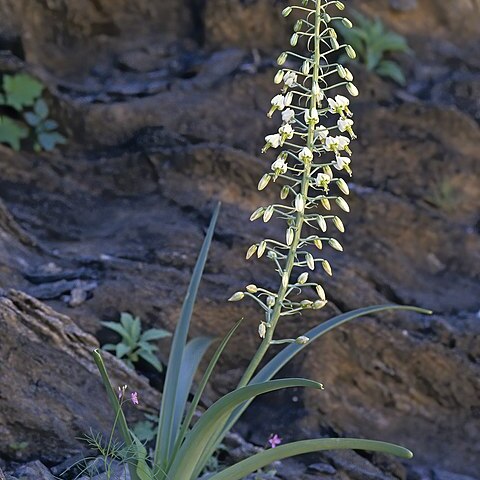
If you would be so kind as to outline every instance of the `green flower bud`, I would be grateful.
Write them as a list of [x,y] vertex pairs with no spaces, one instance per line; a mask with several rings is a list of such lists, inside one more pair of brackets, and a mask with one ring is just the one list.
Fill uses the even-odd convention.
[[353,25],[351,21],[347,18],[342,18],[342,22],[345,27],[349,28],[349,29],[353,27]]
[[297,280],[297,283],[302,285],[306,283],[308,279],[309,274],[306,272],[302,272],[304,273],[300,274]]
[[343,247],[336,239],[332,238],[330,238],[328,242],[331,247],[338,251],[343,251]]
[[325,219],[323,216],[319,216],[317,221],[320,228],[322,232],[326,232],[327,230],[327,224]]
[[327,165],[322,168],[322,169],[324,173],[332,178],[334,177],[333,172],[330,166],[328,165]]
[[350,212],[350,208],[347,202],[341,197],[337,197],[335,201],[336,201],[337,205],[343,210],[348,213]]
[[338,38],[337,35],[337,31],[336,33],[335,29],[330,27],[329,30],[329,32],[331,36],[332,37],[336,39]]
[[345,181],[345,180],[341,178],[337,180],[336,183],[338,187],[345,195],[349,195],[350,191],[348,185]]
[[346,87],[349,93],[354,97],[359,95],[359,92],[357,88],[353,83],[349,82]]
[[254,244],[255,245],[250,246],[247,252],[246,257],[247,260],[251,258],[256,252],[258,247]]
[[261,324],[260,322],[258,329],[258,333],[261,339],[265,338],[266,334],[267,328],[264,322],[262,322]]
[[327,303],[326,301],[324,301],[318,300],[314,302],[312,306],[313,309],[318,310],[324,307]]
[[267,244],[265,240],[259,244],[259,246],[257,252],[257,257],[260,258],[262,257],[266,249]]
[[271,296],[271,295],[267,297],[266,302],[267,306],[271,308],[274,306],[276,301],[274,296]]
[[327,274],[331,276],[332,276],[332,270],[330,264],[327,260],[322,260],[321,265],[322,263],[322,267]]
[[288,186],[283,186],[280,193],[280,197],[283,201],[284,200],[288,197],[289,190]]
[[274,208],[273,205],[270,205],[265,211],[263,215],[263,221],[266,223],[270,220],[274,212]]
[[316,238],[314,241],[314,245],[318,248],[316,249],[322,250],[323,248],[323,244],[321,239],[320,238]]
[[316,284],[316,290],[318,297],[319,295],[320,300],[325,301],[326,299],[326,295],[324,290],[321,285]]
[[323,207],[327,210],[331,210],[331,207],[329,199],[322,197],[321,199],[321,203]]
[[252,293],[252,294],[257,293],[258,289],[257,285],[251,284],[246,287],[247,292]]
[[290,45],[292,46],[296,46],[298,44],[299,36],[297,33],[295,33],[291,36],[290,41]]
[[289,5],[289,7],[284,8],[282,12],[283,17],[288,17],[291,13],[293,9]]
[[313,271],[315,268],[315,264],[313,256],[309,253],[308,252],[305,256],[305,258],[308,268]]
[[283,80],[284,75],[284,71],[283,70],[279,70],[276,74],[274,78],[274,83],[276,84],[280,84]]
[[309,60],[305,60],[302,65],[302,72],[304,75],[308,75],[310,71],[311,64]]
[[270,174],[267,174],[263,175],[259,182],[257,189],[260,191],[266,188],[269,183],[271,179],[271,175]]
[[353,75],[348,68],[344,68],[346,74],[344,78],[349,82],[353,81]]
[[237,292],[231,296],[228,301],[230,302],[234,302],[242,300],[244,297],[245,296],[243,292]]
[[299,194],[297,194],[295,201],[295,210],[300,213],[304,212],[305,206],[305,201],[303,196],[300,192]]
[[340,10],[344,10],[345,8],[345,6],[342,2],[338,1],[335,3],[336,7]]
[[297,20],[294,26],[294,30],[295,32],[299,32],[302,28],[303,24],[303,21],[301,20]]
[[338,64],[336,68],[337,68],[338,75],[339,75],[342,79],[346,77],[346,71],[344,67],[340,64]]
[[258,209],[254,211],[250,217],[250,221],[254,221],[261,217],[263,214],[265,210],[264,207],[259,207]]
[[288,272],[284,272],[282,276],[282,286],[287,289],[289,281],[289,276]]
[[345,231],[345,228],[343,223],[341,219],[337,216],[336,215],[333,219],[333,222],[337,229],[342,233],[346,232]]
[[293,242],[295,233],[293,228],[288,228],[286,232],[286,242],[287,246],[290,246]]
[[356,57],[356,53],[352,46],[348,45],[345,48],[345,50],[347,54],[351,59],[355,59]]
[[337,50],[341,47],[340,46],[336,38],[330,38],[330,44],[333,50]]
[[286,52],[282,52],[277,59],[277,63],[279,66],[283,65],[286,61],[288,57],[288,53]]

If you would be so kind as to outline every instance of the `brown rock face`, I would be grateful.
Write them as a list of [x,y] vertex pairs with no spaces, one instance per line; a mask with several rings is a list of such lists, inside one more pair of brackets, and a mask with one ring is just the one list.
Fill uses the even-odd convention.
[[[0,410],[0,450],[3,455],[24,455],[41,457],[51,462],[79,450],[78,439],[91,431],[108,433],[112,426],[113,416],[102,384],[91,354],[98,345],[94,337],[85,333],[67,317],[58,313],[36,300],[20,292],[13,290],[0,296],[0,327],[2,332],[0,373],[1,381]],[[126,369],[124,365],[109,354],[105,355],[112,381],[117,385],[129,384],[131,389],[145,392],[145,406],[154,404],[157,396],[144,380]],[[22,449],[16,452],[16,445],[22,445]]]
[[[76,432],[105,426],[106,404],[88,400],[102,396],[102,390],[88,353],[97,343],[88,333],[101,335],[99,320],[115,320],[122,310],[141,316],[145,325],[173,329],[214,202],[222,199],[223,208],[194,317],[192,334],[222,334],[242,315],[246,321],[221,364],[209,396],[231,389],[258,343],[256,330],[260,313],[252,304],[226,304],[230,293],[252,282],[277,288],[271,264],[243,260],[247,247],[261,238],[284,236],[282,223],[248,223],[250,211],[275,199],[278,191],[256,192],[255,185],[272,160],[258,157],[263,137],[277,126],[264,117],[275,88],[272,82],[276,52],[288,45],[287,27],[281,21],[282,2],[225,0],[144,2],[0,0],[1,38],[10,49],[24,51],[27,66],[48,84],[50,109],[70,139],[67,147],[52,154],[14,153],[0,145],[0,288],[17,290],[0,298],[0,320],[5,340],[0,345],[2,384],[0,396],[0,455],[11,455],[9,443],[29,441],[23,457],[59,458],[74,449]],[[470,53],[479,39],[476,1],[397,1],[351,2],[370,15],[376,12],[393,28],[408,35],[418,57],[400,61],[409,68],[408,86],[402,90],[359,67],[354,70],[362,94],[353,106],[359,141],[355,144],[350,215],[341,214],[348,229],[341,239],[345,253],[324,252],[334,267],[333,279],[322,278],[330,301],[325,311],[282,324],[278,336],[296,336],[335,313],[371,304],[388,302],[420,305],[435,311],[433,318],[398,314],[358,322],[325,337],[294,362],[287,372],[325,382],[325,393],[296,392],[294,398],[274,395],[254,406],[255,430],[244,426],[245,434],[261,444],[273,429],[293,438],[327,432],[397,441],[414,449],[417,457],[407,466],[387,467],[370,456],[357,471],[340,478],[379,478],[378,467],[389,478],[429,478],[445,478],[443,471],[480,477],[477,458],[480,452],[479,358],[480,260],[479,220],[480,106],[475,95],[480,83],[480,65]],[[318,469],[344,471],[349,461],[339,457]],[[10,68],[19,68],[19,59],[1,57]],[[149,396],[147,385],[139,383],[137,388]],[[48,307],[18,291],[48,303]],[[3,377],[9,389],[4,395]]]

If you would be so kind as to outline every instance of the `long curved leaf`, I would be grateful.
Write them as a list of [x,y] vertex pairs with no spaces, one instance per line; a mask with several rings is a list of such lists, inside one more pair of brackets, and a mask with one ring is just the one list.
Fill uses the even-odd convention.
[[370,440],[342,438],[340,439],[320,439],[299,441],[287,444],[261,452],[234,465],[211,477],[209,480],[240,480],[251,473],[278,460],[302,454],[325,450],[330,450],[347,449],[372,451],[385,453],[408,459],[413,457],[412,452],[400,446],[388,443]]
[[[304,334],[311,340],[307,345],[294,344],[290,344],[282,350],[261,369],[249,384],[253,384],[271,379],[277,373],[296,355],[312,342],[333,329],[357,318],[389,310],[403,310],[412,311],[425,314],[431,314],[431,311],[412,306],[390,305],[376,305],[378,306],[365,307],[341,314],[313,328]],[[225,435],[233,426],[249,405],[252,402],[248,401],[243,404],[238,406],[229,418],[222,431],[216,437],[209,440],[207,449],[202,457],[201,463],[203,467],[208,459],[220,443]]]
[[200,362],[206,352],[213,342],[213,338],[209,337],[196,337],[186,344],[181,364],[175,404],[174,409],[174,414],[170,450],[171,452],[177,439],[182,419],[184,415],[189,393],[190,393],[194,377]]
[[310,380],[295,378],[288,379],[274,380],[240,388],[222,397],[207,410],[197,422],[189,433],[176,458],[168,472],[168,476],[169,480],[191,480],[193,473],[197,470],[198,462],[206,446],[206,439],[216,436],[218,429],[222,427],[236,406],[259,395],[281,389],[292,387],[305,387],[322,388],[321,384]]
[[186,343],[191,318],[196,297],[207,258],[220,208],[220,202],[216,208],[213,215],[195,267],[192,276],[182,308],[181,314],[174,335],[169,360],[159,416],[159,420],[154,457],[155,473],[159,479],[164,478],[162,472],[168,463],[171,445],[174,437],[173,424],[176,398],[180,372],[180,367]]
[[234,325],[221,342],[214,354],[198,386],[197,390],[186,414],[175,445],[172,455],[172,462],[173,462],[192,420],[206,386],[217,363],[227,344],[240,325],[243,319],[241,319]]

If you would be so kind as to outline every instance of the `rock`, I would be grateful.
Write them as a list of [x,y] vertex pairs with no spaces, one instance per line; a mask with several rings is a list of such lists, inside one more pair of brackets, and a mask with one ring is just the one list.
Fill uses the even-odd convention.
[[55,477],[51,474],[47,467],[46,467],[39,461],[34,461],[20,467],[15,471],[15,475],[19,478],[23,480],[54,480]]
[[322,474],[333,475],[337,472],[336,468],[329,464],[325,463],[316,463],[308,465],[308,469],[309,471],[321,473]]
[[463,475],[457,474],[452,472],[448,472],[444,470],[438,469],[434,469],[433,472],[433,480],[478,480],[479,477],[474,478],[474,477]]
[[[19,458],[37,457],[51,462],[77,451],[82,447],[77,438],[90,432],[108,433],[111,427],[112,415],[104,389],[91,356],[93,349],[98,347],[96,340],[76,326],[68,317],[61,315],[25,294],[13,290],[0,296],[0,327],[3,339],[0,345],[2,389],[0,401],[0,451],[10,456],[13,443],[24,442],[25,446],[18,453]],[[114,385],[127,384],[139,392],[142,404],[147,409],[156,404],[155,394],[144,379],[138,376],[109,354],[105,353],[104,357]]]
[[416,9],[418,5],[417,0],[390,0],[390,4],[391,8],[398,11],[402,11],[402,12]]

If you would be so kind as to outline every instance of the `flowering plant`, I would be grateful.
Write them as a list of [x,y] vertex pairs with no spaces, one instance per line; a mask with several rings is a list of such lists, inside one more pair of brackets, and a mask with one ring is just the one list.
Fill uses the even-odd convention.
[[[336,327],[361,316],[391,309],[402,309],[428,313],[422,309],[392,305],[383,305],[364,308],[339,315],[293,339],[275,339],[274,332],[280,320],[307,310],[320,310],[328,302],[322,284],[309,279],[318,264],[328,275],[332,275],[331,265],[325,258],[315,256],[327,244],[335,250],[343,250],[339,241],[328,233],[332,225],[341,233],[345,229],[339,216],[330,213],[333,203],[347,213],[350,207],[344,197],[350,192],[342,173],[352,175],[350,143],[355,137],[348,98],[340,94],[331,95],[344,87],[350,95],[358,95],[351,71],[330,58],[341,48],[352,58],[356,55],[351,45],[339,45],[334,27],[335,21],[351,28],[351,22],[342,16],[331,16],[330,9],[344,10],[344,5],[341,1],[301,0],[301,4],[289,6],[282,11],[288,17],[295,9],[305,16],[296,22],[290,43],[295,46],[302,41],[308,54],[304,55],[291,51],[282,53],[278,58],[280,69],[275,76],[275,84],[283,83],[282,93],[273,98],[268,116],[281,112],[282,123],[277,132],[267,136],[263,152],[276,148],[280,151],[269,172],[262,177],[258,186],[261,191],[275,181],[283,182],[279,196],[283,202],[261,207],[252,214],[251,221],[262,218],[265,223],[275,216],[286,222],[285,239],[266,239],[249,247],[246,258],[267,256],[274,264],[279,280],[279,290],[273,291],[252,284],[231,296],[230,302],[250,298],[260,305],[265,315],[257,327],[261,343],[236,388],[216,402],[191,426],[201,396],[221,353],[241,322],[233,327],[216,350],[188,408],[187,399],[195,371],[210,342],[186,343],[192,311],[219,211],[219,205],[214,214],[195,268],[173,339],[164,388],[153,459],[147,460],[146,449],[129,429],[106,371],[99,351],[93,352],[112,404],[119,418],[119,428],[127,447],[136,449],[137,454],[130,466],[131,480],[197,480],[220,442],[256,396],[279,389],[294,387],[324,388],[321,384],[310,380],[296,378],[272,380],[275,374],[309,343]],[[413,456],[409,450],[392,444],[370,440],[342,438],[306,440],[279,445],[280,437],[272,437],[272,447],[208,477],[212,480],[238,480],[276,460],[308,452],[331,449],[353,449],[385,452],[407,458]],[[286,344],[285,348],[259,369],[270,345]],[[317,299],[297,299],[305,287],[315,288]],[[306,234],[306,226],[320,234]]]

